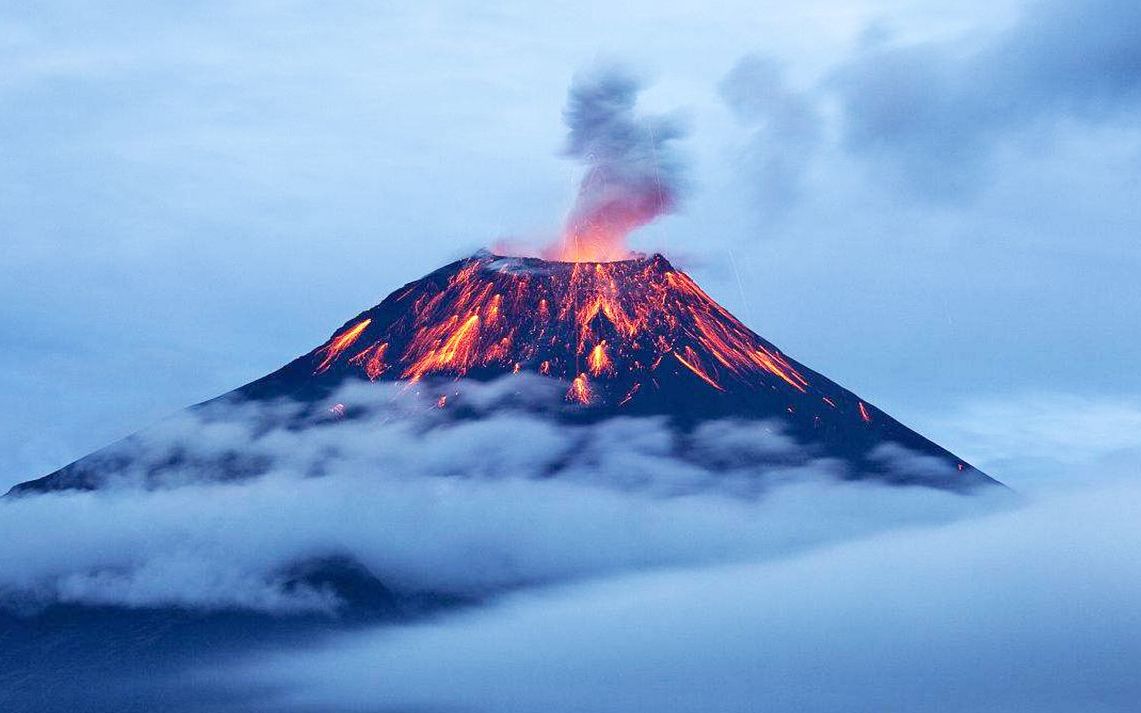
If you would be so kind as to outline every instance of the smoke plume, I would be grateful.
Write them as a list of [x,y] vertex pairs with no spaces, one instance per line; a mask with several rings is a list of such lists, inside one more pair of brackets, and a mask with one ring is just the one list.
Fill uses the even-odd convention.
[[625,242],[626,234],[677,208],[682,181],[682,163],[674,150],[674,142],[686,133],[677,117],[660,115],[640,116],[635,112],[638,95],[645,85],[626,69],[610,67],[577,76],[569,91],[564,117],[569,130],[565,154],[583,162],[587,169],[560,242],[546,252],[548,258],[577,261],[624,259],[631,254]]

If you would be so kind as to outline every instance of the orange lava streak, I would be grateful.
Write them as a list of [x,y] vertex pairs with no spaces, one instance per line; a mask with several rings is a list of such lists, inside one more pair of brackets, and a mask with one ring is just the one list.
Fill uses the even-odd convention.
[[688,308],[698,329],[697,340],[724,366],[735,373],[741,374],[748,370],[762,370],[776,376],[803,393],[808,385],[807,380],[789,364],[783,355],[760,344],[751,333],[733,317],[717,319],[692,306]]
[[[675,351],[672,355],[683,365],[711,386],[720,391],[724,391],[724,388],[719,385],[715,380],[695,364],[688,361]],[[687,353],[692,357],[696,356],[687,346]]]
[[495,294],[487,308],[486,313],[487,323],[494,323],[500,314],[502,300],[502,296],[498,294]]
[[858,407],[860,415],[863,421],[869,423],[871,422],[871,416],[867,408],[863,402],[859,400]]
[[497,342],[488,347],[481,362],[484,364],[489,364],[499,362],[510,362],[509,356],[511,352],[512,342],[512,336],[505,336]]
[[591,396],[591,391],[585,374],[579,374],[572,382],[566,394],[566,400],[576,402],[584,405],[589,403]]
[[617,301],[602,295],[597,295],[578,315],[577,321],[584,335],[589,332],[591,322],[600,314],[606,317],[609,322],[627,334],[632,336],[636,330],[636,324],[625,313]]
[[[470,367],[479,331],[480,317],[474,313],[442,341],[442,346],[429,349],[406,369],[402,376],[417,382],[424,374],[434,371],[452,370],[461,375]],[[457,320],[455,317],[441,329],[428,330],[434,334],[426,335],[422,330],[413,341],[432,341],[439,344],[441,336],[447,333],[447,328]]]
[[319,353],[324,353],[324,359],[313,373],[321,373],[327,370],[332,364],[346,349],[352,345],[371,322],[371,318],[366,318],[334,338]]
[[619,406],[622,406],[629,402],[639,390],[641,386],[641,382],[636,382],[633,386],[618,403]]
[[388,347],[388,343],[383,342],[372,345],[348,360],[353,364],[363,364],[365,369],[366,374],[370,380],[375,381],[388,368],[383,359]]
[[771,351],[762,346],[755,354],[755,359],[759,361],[769,372],[774,374],[801,392],[805,393],[808,383],[787,361],[783,356],[776,352]]
[[809,383],[793,363],[710,298],[690,277],[674,269],[661,257],[621,262],[563,264],[530,262],[491,256],[479,256],[394,294],[400,305],[393,318],[364,319],[335,337],[317,353],[318,371],[326,371],[372,322],[374,343],[348,360],[370,379],[397,378],[417,381],[433,373],[484,378],[508,371],[528,371],[572,382],[567,399],[578,403],[597,402],[610,393],[626,404],[641,385],[655,386],[653,373],[671,353],[689,371],[720,392],[739,387],[808,391]]
[[600,376],[603,372],[610,373],[614,373],[614,368],[606,353],[606,341],[602,340],[591,351],[588,357],[588,365],[590,372],[593,376]]

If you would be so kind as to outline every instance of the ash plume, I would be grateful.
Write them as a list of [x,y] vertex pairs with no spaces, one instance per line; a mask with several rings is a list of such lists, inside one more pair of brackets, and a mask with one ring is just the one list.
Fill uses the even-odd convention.
[[583,162],[588,169],[580,184],[576,202],[568,218],[561,241],[546,253],[546,257],[567,260],[613,260],[628,257],[630,253],[625,244],[626,234],[677,208],[682,185],[683,163],[676,153],[675,141],[687,133],[677,116],[661,115],[640,116],[636,112],[636,102],[645,84],[628,70],[618,67],[608,67],[575,77],[569,92],[563,118],[569,130],[564,154]]

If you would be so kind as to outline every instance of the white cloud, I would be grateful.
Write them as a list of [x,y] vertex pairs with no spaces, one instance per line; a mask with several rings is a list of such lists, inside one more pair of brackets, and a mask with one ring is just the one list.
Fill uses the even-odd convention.
[[782,559],[620,576],[601,582],[515,595],[495,606],[410,627],[345,636],[315,648],[251,660],[227,674],[246,684],[271,685],[282,694],[271,703],[279,709],[522,711],[756,711],[950,711],[988,713],[1027,711],[1127,711],[1141,696],[1141,683],[1132,672],[1141,653],[1141,620],[1135,603],[1141,592],[1141,491],[1135,481],[1039,501],[1029,507],[928,529],[900,531]]
[[[933,490],[844,482],[840,465],[800,449],[772,423],[721,422],[681,437],[656,418],[619,418],[588,425],[567,425],[534,410],[537,396],[554,387],[546,380],[509,378],[493,384],[451,384],[448,409],[434,408],[436,393],[428,386],[352,385],[309,412],[294,404],[219,404],[180,415],[105,453],[110,469],[99,492],[29,495],[0,503],[0,589],[9,599],[279,611],[330,608],[331,599],[320,592],[287,586],[287,571],[317,558],[348,557],[398,591],[480,596],[520,586],[563,581],[652,566],[781,556],[825,543],[901,526],[945,521],[986,511],[1010,502],[998,490],[969,497]],[[222,483],[215,479],[236,464],[247,470],[243,478]],[[678,454],[677,438],[692,438],[693,454]],[[467,410],[480,418],[455,421],[447,409]],[[348,404],[343,421],[329,412],[334,402]]]

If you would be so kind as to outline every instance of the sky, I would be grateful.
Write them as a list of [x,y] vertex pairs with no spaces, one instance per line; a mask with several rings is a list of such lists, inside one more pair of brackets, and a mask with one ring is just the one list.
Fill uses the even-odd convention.
[[[1141,6],[1131,0],[1044,0],[548,3],[117,2],[49,1],[0,5],[0,491],[138,430],[139,466],[108,492],[6,500],[0,518],[0,598],[289,615],[335,609],[328,592],[287,586],[281,573],[309,556],[349,555],[397,589],[479,598],[481,605],[407,626],[371,628],[173,672],[178,686],[267,692],[265,710],[626,710],[634,700],[665,710],[745,710],[762,695],[772,710],[1125,711],[1141,693],[1128,665],[1137,659],[1141,436],[1141,244]],[[694,438],[710,459],[744,444],[791,464],[783,470],[724,474],[673,456],[661,422],[632,420],[569,432],[502,401],[498,385],[465,385],[491,415],[461,428],[439,424],[430,405],[392,420],[383,386],[352,396],[371,403],[381,421],[251,435],[250,427],[283,415],[239,410],[206,420],[179,410],[254,380],[325,341],[339,325],[409,281],[490,244],[549,243],[572,214],[587,155],[567,144],[567,90],[600,65],[638,76],[637,111],[668,121],[676,191],[666,213],[630,236],[635,250],[663,253],[763,337],[1012,487],[972,500],[944,492],[837,482],[832,464],[772,431],[719,422]],[[205,463],[239,446],[266,463],[266,477],[221,485],[176,468],[157,490],[130,480],[176,447]],[[226,710],[223,694],[183,701],[186,710]],[[150,670],[125,691],[170,684]],[[556,460],[567,467],[558,479],[539,478]]]

